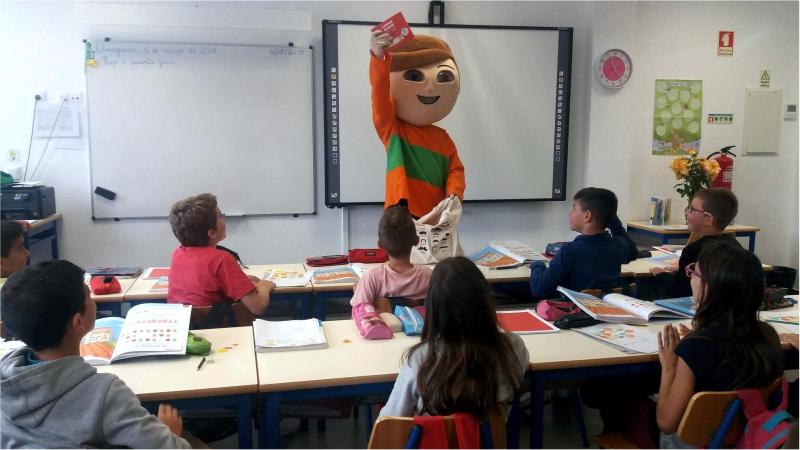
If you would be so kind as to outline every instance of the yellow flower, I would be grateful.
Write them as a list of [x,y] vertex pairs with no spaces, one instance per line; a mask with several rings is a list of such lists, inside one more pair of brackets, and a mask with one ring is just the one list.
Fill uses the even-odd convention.
[[689,155],[694,156],[698,153],[694,150],[690,150],[689,153]]
[[709,161],[703,161],[703,168],[709,177],[710,181],[713,181],[718,175],[721,169],[717,161],[713,160]]

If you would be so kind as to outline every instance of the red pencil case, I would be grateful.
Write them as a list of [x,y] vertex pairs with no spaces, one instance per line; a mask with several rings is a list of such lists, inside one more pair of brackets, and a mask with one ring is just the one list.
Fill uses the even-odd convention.
[[381,249],[353,249],[348,251],[348,258],[351,263],[384,263],[388,261],[388,255],[386,251]]
[[329,256],[310,257],[306,259],[306,265],[313,267],[319,267],[335,265],[342,265],[350,263],[346,255],[327,255]]
[[121,287],[119,282],[115,276],[108,276],[106,277],[93,277],[90,281],[90,289],[93,294],[98,295],[104,295],[120,293],[121,291]]

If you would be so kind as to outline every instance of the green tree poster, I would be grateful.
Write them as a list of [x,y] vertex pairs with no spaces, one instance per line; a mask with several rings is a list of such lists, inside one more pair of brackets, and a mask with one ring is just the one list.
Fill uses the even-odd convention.
[[686,155],[691,150],[699,151],[701,139],[702,107],[702,80],[676,80],[658,79],[655,84],[654,121],[652,155]]

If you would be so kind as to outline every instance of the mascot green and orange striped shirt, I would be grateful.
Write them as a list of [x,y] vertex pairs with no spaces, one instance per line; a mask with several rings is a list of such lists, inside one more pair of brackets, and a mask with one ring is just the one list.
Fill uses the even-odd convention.
[[372,88],[372,109],[374,126],[387,151],[385,208],[407,199],[410,214],[419,217],[426,215],[447,196],[454,194],[462,200],[466,186],[463,166],[459,158],[455,144],[444,129],[431,125],[447,116],[455,104],[460,88],[457,67],[447,44],[442,40],[428,36],[418,35],[381,59],[372,54],[370,58],[370,81]]

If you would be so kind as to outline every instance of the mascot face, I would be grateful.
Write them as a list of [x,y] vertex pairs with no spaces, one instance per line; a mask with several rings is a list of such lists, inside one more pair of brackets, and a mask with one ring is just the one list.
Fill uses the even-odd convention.
[[445,118],[453,110],[460,91],[460,79],[457,66],[452,59],[446,59],[426,66],[393,72],[390,73],[390,79],[391,95],[395,106],[396,116],[401,120],[416,126],[428,126]]

